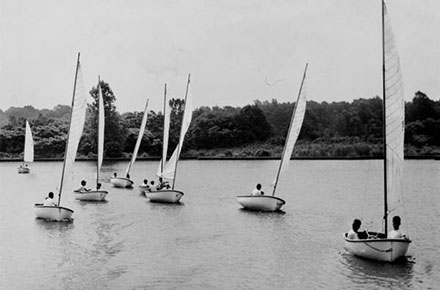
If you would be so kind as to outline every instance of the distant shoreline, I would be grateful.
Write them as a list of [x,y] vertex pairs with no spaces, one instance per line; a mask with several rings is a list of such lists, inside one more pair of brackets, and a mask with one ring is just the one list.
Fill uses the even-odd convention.
[[[280,160],[280,157],[260,157],[256,156],[248,157],[228,157],[190,156],[185,157],[181,157],[180,160],[199,160],[203,161],[216,160],[232,160],[230,161],[239,160]],[[359,156],[355,157],[293,157],[289,160],[383,160],[383,158],[379,156],[374,157],[366,156]],[[440,160],[440,156],[430,155],[416,155],[412,156],[405,156],[405,160]],[[36,158],[34,162],[56,162],[63,161],[63,158]],[[130,161],[131,158],[105,158],[104,161],[107,162],[113,162]],[[137,160],[140,161],[160,161],[160,157],[138,157]],[[0,162],[22,162],[22,159],[13,158],[7,159],[0,159]],[[77,158],[76,161],[78,162],[95,161],[97,158]]]

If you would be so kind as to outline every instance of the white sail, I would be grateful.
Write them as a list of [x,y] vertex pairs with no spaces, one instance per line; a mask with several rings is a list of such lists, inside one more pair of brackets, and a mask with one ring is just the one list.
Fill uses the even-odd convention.
[[392,30],[385,3],[383,3],[384,7],[384,42],[385,84],[385,98],[386,106],[385,110],[386,126],[386,138],[387,172],[387,191],[389,196],[389,200],[388,204],[389,212],[395,210],[401,200],[401,183],[403,170],[404,152],[405,107],[404,100],[403,84],[399,58],[394,40],[394,36]]
[[148,102],[149,100],[147,99],[143,115],[143,117],[139,131],[137,140],[135,146],[131,161],[130,162],[126,170],[126,177],[129,172],[137,157],[138,150],[140,146],[144,133],[145,128],[147,120],[148,113],[147,108],[148,110]]
[[174,180],[176,168],[184,140],[186,134],[190,126],[192,115],[193,110],[191,93],[189,89],[189,80],[188,82],[188,86],[185,104],[180,135],[179,139],[179,143],[177,146],[168,162],[166,164],[162,173],[162,177],[167,179]]
[[158,173],[157,171],[157,176],[162,176],[162,172],[165,167],[166,163],[166,158],[168,149],[169,129],[170,125],[171,109],[165,98],[164,115],[164,130],[162,154],[162,158],[159,164]]
[[98,156],[97,161],[98,159],[97,170],[97,182],[99,182],[99,172],[100,172],[103,161],[104,143],[104,131],[105,123],[104,106],[101,87],[99,82],[98,85],[98,115],[99,113],[98,120],[98,148],[97,152]]
[[32,134],[29,123],[30,122],[26,121],[25,139],[24,150],[24,161],[27,162],[33,162],[34,160],[34,144]]
[[298,98],[293,112],[292,113],[291,122],[289,127],[288,134],[286,139],[282,157],[281,159],[279,168],[274,182],[274,187],[273,194],[274,196],[277,184],[278,183],[280,174],[286,169],[292,154],[295,144],[300,133],[304,118],[306,109],[306,86],[305,82],[306,78],[306,74],[308,65],[306,65],[301,86],[299,92]]
[[[64,159],[64,163],[62,175],[61,182],[59,197],[61,196],[62,189],[65,181],[72,175],[73,168],[73,164],[75,160],[78,147],[79,143],[83,130],[85,120],[86,106],[86,92],[82,73],[80,63],[78,58],[77,69],[77,74],[75,79],[73,100],[72,101],[72,113],[70,123],[70,128],[68,133],[68,137],[66,150]],[[60,202],[60,198],[59,198],[58,202]]]

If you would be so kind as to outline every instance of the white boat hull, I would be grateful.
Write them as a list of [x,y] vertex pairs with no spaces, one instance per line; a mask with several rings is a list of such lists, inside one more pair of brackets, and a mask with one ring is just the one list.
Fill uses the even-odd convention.
[[184,194],[183,192],[175,190],[160,190],[156,191],[151,191],[153,192],[145,191],[146,198],[147,197],[151,202],[172,203],[178,203]]
[[30,168],[26,167],[18,167],[18,173],[21,174],[25,174],[30,173]]
[[366,239],[352,240],[346,238],[347,232],[344,234],[345,246],[346,250],[354,255],[365,258],[381,261],[392,262],[402,257],[406,254],[408,249],[411,242],[409,239],[386,239],[376,238]]
[[273,196],[259,195],[246,195],[244,196],[237,196],[237,200],[240,205],[244,208],[249,210],[260,211],[278,211],[285,203],[285,201],[279,198]]
[[115,187],[122,188],[130,188],[132,187],[134,183],[130,180],[131,179],[118,177],[114,178],[114,177],[110,179],[111,184]]
[[108,193],[107,191],[93,191],[79,192],[75,191],[74,193],[75,199],[83,201],[104,201]]
[[65,221],[70,220],[73,213],[73,210],[64,207],[52,206],[43,206],[43,204],[35,204],[34,207],[34,212],[37,218],[42,219],[53,221]]

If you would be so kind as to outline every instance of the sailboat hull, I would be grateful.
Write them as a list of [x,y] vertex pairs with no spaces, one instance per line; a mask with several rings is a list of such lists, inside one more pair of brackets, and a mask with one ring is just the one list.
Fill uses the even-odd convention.
[[[355,240],[347,239],[347,233],[344,234],[345,246],[347,251],[356,256],[379,261],[392,262],[397,260],[402,257],[406,254],[410,244],[412,240],[406,239],[380,239],[376,238]],[[377,234],[375,233],[369,233],[372,234]]]
[[110,180],[111,184],[115,187],[122,188],[129,188],[133,187],[134,182],[127,178],[115,177],[117,178],[111,178]]
[[44,219],[50,221],[65,221],[70,220],[73,213],[73,210],[64,207],[54,206],[45,206],[42,204],[35,204],[34,207],[34,212],[37,218],[42,219]]
[[85,192],[74,192],[75,199],[82,201],[104,201],[108,193],[107,191],[87,191]]
[[21,174],[26,174],[30,173],[30,168],[26,167],[24,167],[20,166],[19,168],[18,166],[18,173]]
[[145,191],[146,198],[147,197],[151,202],[170,203],[178,203],[184,194],[183,192],[175,190],[160,190],[156,191],[151,191],[153,192]]
[[237,196],[237,200],[240,205],[244,208],[249,210],[270,212],[271,211],[278,211],[285,203],[285,201],[279,198],[272,196],[261,195],[257,196],[249,195],[244,196]]

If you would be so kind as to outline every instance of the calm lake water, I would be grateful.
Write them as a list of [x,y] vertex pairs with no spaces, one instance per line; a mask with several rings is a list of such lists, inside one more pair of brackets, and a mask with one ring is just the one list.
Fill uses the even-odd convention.
[[440,289],[440,236],[439,232],[440,208],[440,161],[406,161],[404,184],[407,218],[404,222],[412,241],[405,263],[397,264],[378,263],[353,257],[343,249],[342,233],[350,228],[353,218],[360,217],[370,230],[381,230],[382,202],[382,161],[291,161],[290,167],[281,177],[276,195],[286,200],[283,213],[257,213],[241,210],[234,196],[249,193],[257,182],[261,182],[266,193],[270,193],[269,185],[274,179],[278,161],[181,161],[179,165],[176,187],[186,192],[180,205],[153,204],[139,194],[137,187],[143,179],[153,177],[159,162],[137,162],[130,173],[137,186],[133,190],[113,188],[109,182],[110,175],[114,172],[122,173],[128,163],[104,163],[102,176],[103,188],[109,191],[106,203],[90,203],[75,201],[70,189],[78,188],[81,179],[87,179],[89,187],[94,185],[95,167],[94,162],[76,162],[74,178],[62,195],[62,205],[75,210],[72,223],[45,222],[34,218],[33,204],[42,201],[48,191],[55,191],[59,184],[62,162],[35,163],[31,165],[32,174],[19,176],[16,169],[19,163],[0,163],[1,192],[0,209],[0,289]]

